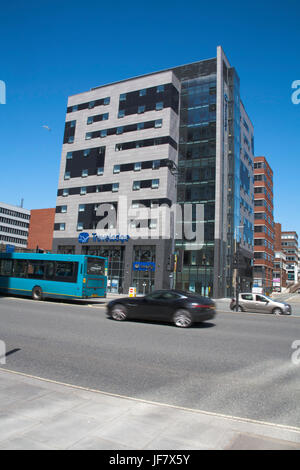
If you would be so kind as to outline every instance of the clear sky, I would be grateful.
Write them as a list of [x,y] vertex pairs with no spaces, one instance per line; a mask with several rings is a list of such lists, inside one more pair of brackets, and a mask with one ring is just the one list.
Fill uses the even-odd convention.
[[[300,0],[272,0],[245,2],[235,1],[153,0],[149,2],[116,0],[109,2],[96,1],[60,0],[16,0],[0,3],[0,79],[6,83],[7,91],[6,105],[0,104],[0,145],[1,167],[0,201],[17,205],[24,197],[24,206],[29,209],[55,207],[57,186],[66,108],[68,96],[88,90],[92,87],[167,68],[216,56],[216,47],[221,44],[231,64],[236,68],[241,80],[241,96],[255,129],[255,154],[266,156],[274,172],[274,191],[275,221],[282,223],[284,230],[297,230],[300,236],[299,194],[300,188],[300,106],[292,103],[292,82],[300,79]],[[46,130],[43,125],[49,126],[51,131]]]

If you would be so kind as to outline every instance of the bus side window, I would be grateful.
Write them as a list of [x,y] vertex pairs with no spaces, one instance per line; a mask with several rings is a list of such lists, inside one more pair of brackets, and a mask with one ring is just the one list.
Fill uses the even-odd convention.
[[28,278],[33,279],[43,279],[44,277],[45,266],[43,261],[36,260],[32,261],[28,261]]
[[13,271],[13,261],[11,260],[2,259],[1,261],[0,259],[0,275],[3,276],[11,276]]
[[56,267],[55,280],[65,282],[77,282],[78,263],[68,262],[56,262]]
[[25,260],[14,260],[13,267],[13,277],[24,278],[26,278],[27,272],[27,261]]
[[50,261],[45,261],[45,279],[48,280],[53,280],[55,271],[54,264],[54,262]]

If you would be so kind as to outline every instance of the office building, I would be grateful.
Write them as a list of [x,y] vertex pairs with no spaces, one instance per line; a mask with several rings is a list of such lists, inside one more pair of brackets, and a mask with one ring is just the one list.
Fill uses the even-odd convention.
[[282,251],[286,254],[287,272],[287,284],[294,284],[298,283],[298,264],[299,260],[298,255],[298,234],[294,231],[283,231],[281,234],[281,243]]
[[275,239],[273,209],[273,172],[265,157],[254,157],[254,257],[253,280],[253,286],[259,292],[271,292],[273,287],[274,243]]
[[15,250],[27,249],[27,244],[28,234],[30,219],[30,211],[18,206],[11,205],[4,203],[0,202],[0,251],[5,251],[10,249]]
[[282,228],[280,223],[275,223],[274,226],[275,239],[274,248],[274,255],[273,278],[273,291],[280,292],[287,287],[287,269],[286,254],[282,250],[281,240],[282,232]]
[[[233,279],[237,280],[244,290],[252,287],[253,229],[253,172],[254,142],[253,127],[240,98],[239,77],[219,46],[215,58],[169,69],[94,88],[87,92],[69,97],[68,102],[58,188],[53,241],[53,251],[61,253],[83,253],[109,257],[108,281],[110,290],[128,292],[129,286],[135,286],[139,294],[171,286],[217,297],[233,295]],[[130,207],[136,210],[141,205],[147,208],[183,206],[193,203],[201,206],[203,212],[200,219],[194,209],[190,219],[181,222],[176,211],[170,213],[170,237],[155,236],[159,220],[143,214],[139,220],[128,217],[128,230],[111,235],[117,223],[106,223],[107,236],[98,236],[98,229],[105,216],[99,209],[101,204],[107,203],[107,212],[117,210],[120,218],[121,199],[126,197]],[[196,229],[202,226],[203,240],[191,240],[180,227]],[[147,238],[137,238],[128,236],[132,226],[149,229]],[[237,273],[233,261],[238,247],[240,260]],[[173,256],[177,256],[175,266]]]

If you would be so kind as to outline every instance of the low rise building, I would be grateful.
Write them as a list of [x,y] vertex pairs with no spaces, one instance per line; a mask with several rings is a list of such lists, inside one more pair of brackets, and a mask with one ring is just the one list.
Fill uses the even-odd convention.
[[0,251],[18,250],[27,249],[27,244],[30,218],[30,211],[21,207],[0,202]]
[[52,251],[53,235],[53,231],[55,216],[55,208],[48,208],[46,209],[41,209],[31,210],[30,224],[29,228],[28,241],[28,249],[36,251],[42,250],[43,251]]

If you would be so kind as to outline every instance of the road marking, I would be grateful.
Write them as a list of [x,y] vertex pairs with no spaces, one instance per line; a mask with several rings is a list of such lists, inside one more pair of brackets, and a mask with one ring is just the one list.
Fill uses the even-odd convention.
[[[23,302],[21,301],[33,303],[37,305],[41,305],[46,304],[62,306],[78,307],[82,308],[83,307],[93,307],[97,305],[92,304],[84,304],[66,303],[62,302],[64,301],[59,302],[55,301],[56,300],[50,301],[44,300],[39,302],[31,299],[25,298],[5,297],[5,300],[16,301]],[[103,305],[99,304],[98,308],[106,308],[106,303]]]
[[242,316],[247,315],[254,316],[261,316],[273,318],[285,317],[300,318],[300,315],[292,315],[294,314],[288,315],[284,314],[280,315],[275,315],[271,313],[267,314],[269,313],[252,312],[248,312],[224,311],[217,310],[217,313],[223,313],[238,314]]
[[225,414],[196,409],[164,403],[158,402],[121,395],[90,388],[57,381],[36,376],[4,368],[0,368],[0,372],[4,372],[13,374],[36,380],[39,380],[44,382],[63,386],[77,390],[86,391],[93,393],[134,401],[136,402],[165,407],[185,411],[192,412],[229,420],[242,422],[246,423],[262,425],[290,431],[300,434],[300,427],[279,424],[265,421],[261,421],[248,418],[244,418]]

